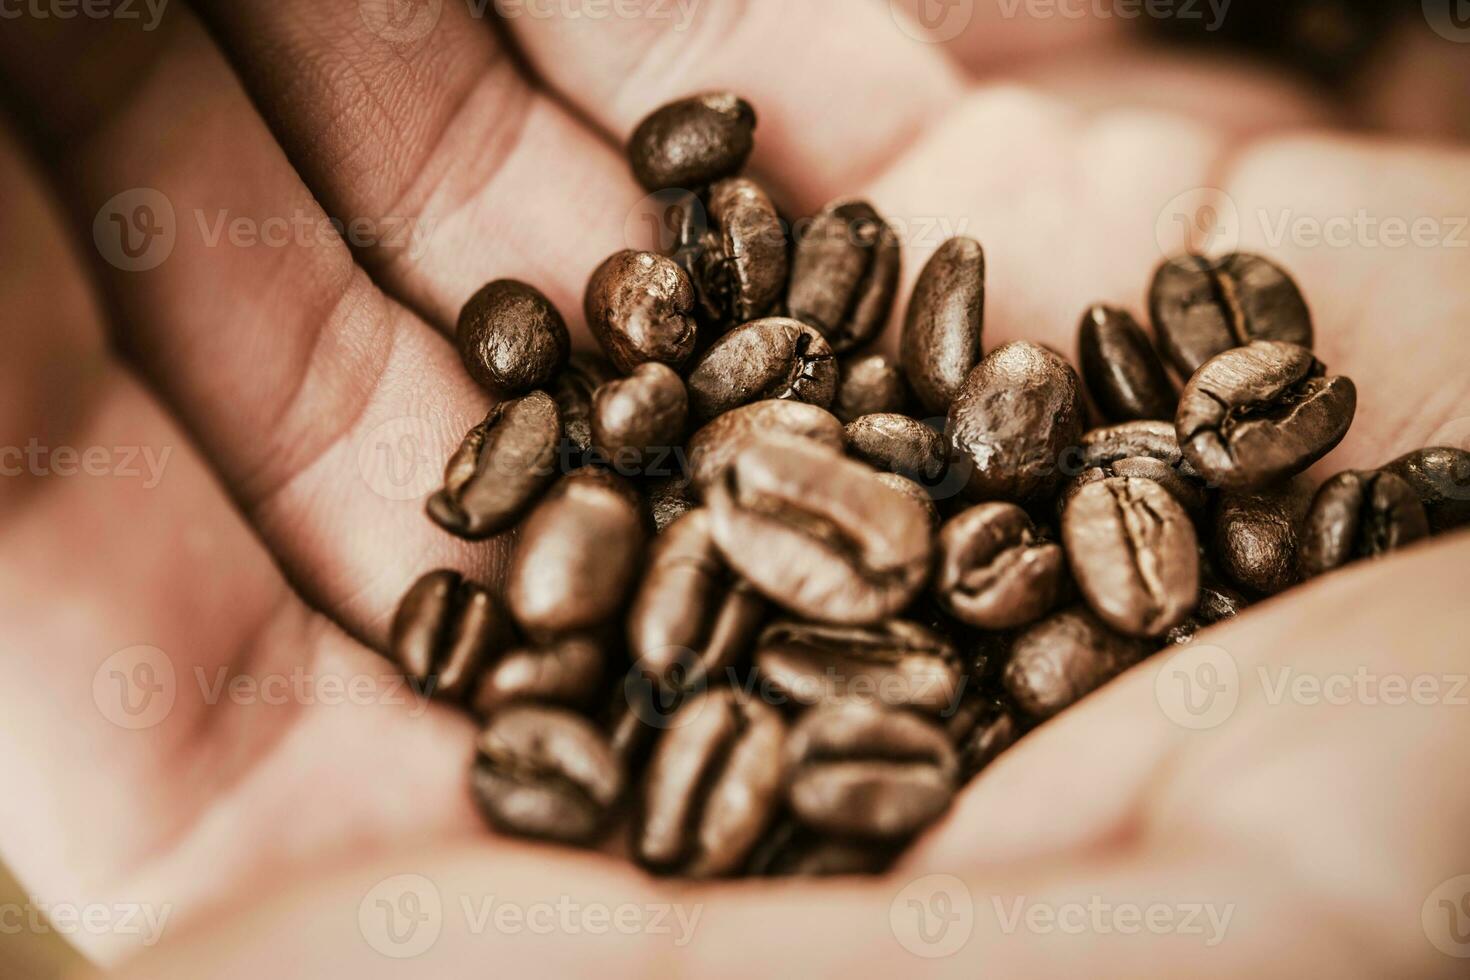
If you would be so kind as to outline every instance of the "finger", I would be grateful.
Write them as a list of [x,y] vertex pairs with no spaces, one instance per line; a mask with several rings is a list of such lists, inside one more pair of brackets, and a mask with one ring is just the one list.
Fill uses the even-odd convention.
[[1117,46],[1131,26],[1118,17],[1098,16],[1104,5],[1093,6],[1022,2],[977,3],[972,0],[872,0],[878,4],[887,4],[907,17],[909,29],[919,37],[941,45],[948,54],[977,78],[993,78],[997,72],[1006,73],[1024,64],[1042,60],[1061,60]]

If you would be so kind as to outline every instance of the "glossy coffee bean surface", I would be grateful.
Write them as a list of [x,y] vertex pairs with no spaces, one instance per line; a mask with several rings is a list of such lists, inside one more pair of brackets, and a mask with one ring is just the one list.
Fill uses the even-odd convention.
[[979,243],[970,238],[958,237],[946,241],[924,266],[907,309],[901,340],[901,361],[906,378],[925,411],[935,415],[944,415],[981,357],[985,291],[985,255]]
[[464,305],[457,323],[457,341],[463,363],[473,379],[501,398],[519,395],[547,385],[566,364],[570,349],[569,333],[560,313],[539,289],[515,280],[497,280],[484,286]]

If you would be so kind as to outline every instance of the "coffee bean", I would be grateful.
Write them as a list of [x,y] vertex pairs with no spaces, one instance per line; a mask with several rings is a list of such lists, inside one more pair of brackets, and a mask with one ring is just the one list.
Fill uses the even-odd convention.
[[840,361],[838,386],[831,410],[844,424],[864,415],[879,413],[904,413],[908,403],[908,392],[901,371],[883,354],[853,355]]
[[898,855],[898,844],[891,842],[885,844],[869,841],[843,839],[820,834],[788,817],[781,820],[766,834],[753,852],[746,868],[746,874],[759,877],[819,877],[877,875],[887,870]]
[[712,540],[710,511],[697,508],[675,522],[656,540],[649,555],[648,566],[627,618],[630,656],[664,686],[673,691],[693,678],[721,675],[747,654],[765,616],[765,601],[727,567]]
[[1319,575],[1358,560],[1381,557],[1429,535],[1429,523],[1424,507],[1411,485],[1391,473],[1346,471],[1328,480],[1319,489],[1304,521],[1299,548],[1299,566],[1305,578]]
[[426,573],[412,586],[401,601],[390,629],[390,655],[419,690],[450,701],[463,701],[473,692],[483,670],[514,640],[509,614],[487,589],[449,569]]
[[592,421],[594,392],[602,385],[619,377],[613,365],[599,354],[588,352],[573,352],[567,366],[557,377],[550,392],[560,412],[563,430],[563,446],[562,451],[566,471],[587,464],[592,454]]
[[1196,608],[1186,620],[1166,633],[1164,640],[1166,645],[1173,646],[1192,642],[1200,631],[1239,615],[1249,605],[1249,601],[1241,594],[1223,583],[1212,581],[1206,576],[1201,585],[1200,598]]
[[1257,596],[1274,596],[1300,581],[1297,559],[1300,531],[1314,495],[1314,484],[1304,475],[1256,492],[1228,492],[1222,495],[1216,509],[1213,550],[1220,571],[1230,582]]
[[518,623],[533,639],[545,640],[598,627],[610,621],[620,609],[633,584],[645,538],[634,491],[616,477],[588,469],[566,476],[526,519],[507,576],[507,601]]
[[637,366],[629,377],[610,381],[599,388],[594,395],[592,430],[594,447],[613,463],[619,473],[644,472],[645,468],[665,459],[670,449],[681,444],[688,421],[688,398],[683,380],[666,365],[650,362]]
[[1033,343],[1018,340],[994,349],[972,372],[956,396],[950,410],[947,431],[954,459],[969,466],[968,493],[975,500],[1004,500],[1020,503],[1047,498],[1056,491],[1063,475],[1058,462],[1065,450],[1076,445],[1082,434],[1085,414],[1079,379],[1069,364],[1054,352]]
[[1415,490],[1425,508],[1432,533],[1439,534],[1470,524],[1470,452],[1452,447],[1425,448],[1407,454],[1386,465],[1383,469],[1404,480]]
[[935,821],[948,808],[955,791],[959,766],[952,746],[942,729],[910,713],[850,702],[810,710],[796,725],[786,746],[791,774],[787,799],[795,816],[811,828],[843,836],[879,839],[908,837]]
[[941,434],[918,421],[900,414],[873,414],[855,420],[844,427],[849,453],[881,471],[897,473],[928,487],[939,483],[947,468],[947,446]]
[[717,182],[709,191],[705,212],[689,209],[680,232],[677,255],[697,290],[703,317],[719,335],[734,326],[768,315],[779,301],[786,286],[789,264],[784,226],[773,202],[759,186],[745,178],[734,178]]
[[698,501],[692,496],[687,476],[678,475],[645,482],[644,498],[647,515],[656,532],[661,534],[680,518],[699,506]]
[[539,390],[519,399],[501,402],[469,433],[446,465],[444,488],[428,498],[427,513],[439,526],[458,536],[473,540],[482,540],[510,528],[556,475],[557,452],[561,437],[561,423],[555,401]]
[[940,514],[928,490],[909,478],[890,472],[879,472],[875,478],[882,484],[907,496],[923,508],[930,521],[931,530],[937,530],[940,523]]
[[653,361],[679,367],[693,354],[697,338],[697,326],[694,318],[695,292],[687,274],[672,260],[654,253],[625,250],[611,256],[591,275],[585,295],[585,317],[592,333],[619,372],[630,373],[638,364]]
[[936,714],[955,705],[963,683],[963,672],[954,647],[941,637],[917,623],[893,620],[876,627],[835,626],[787,621],[775,623],[766,628],[756,644],[755,664],[759,674],[778,696],[803,707],[844,700],[875,701],[890,707],[911,708]]
[[1209,489],[1181,453],[1172,421],[1139,420],[1096,429],[1083,436],[1074,460],[1071,452],[1063,456],[1063,466],[1067,472],[1077,471],[1058,496],[1058,513],[1062,513],[1076,492],[1086,485],[1115,477],[1132,477],[1150,479],[1160,484],[1192,515],[1197,516],[1204,512],[1210,500]]
[[655,191],[671,188],[694,189],[740,172],[753,148],[753,133],[756,126],[756,113],[747,102],[730,92],[703,94],[669,103],[645,118],[634,131],[626,150],[635,176],[646,190]]
[[704,422],[740,406],[763,400],[795,400],[827,408],[836,394],[837,366],[831,349],[817,330],[793,319],[774,317],[749,322],[726,333],[705,355],[688,377],[689,394],[696,418]]
[[1125,637],[1113,631],[1090,610],[1079,606],[1056,614],[1036,624],[1017,637],[1013,645],[1011,659],[1004,672],[1004,684],[1015,705],[1033,719],[1044,720],[1054,716],[1144,659],[1152,652],[1153,646],[1146,641]]
[[997,697],[980,695],[966,699],[958,713],[947,725],[947,732],[956,744],[962,779],[967,780],[981,772],[1018,740],[1021,734],[1021,726],[1011,709]]
[[708,878],[727,874],[740,868],[778,807],[784,772],[782,751],[786,736],[785,724],[774,710],[729,688],[699,693],[683,706],[660,738],[649,766],[633,848],[639,863],[659,873],[677,873],[689,878]]
[[900,247],[897,236],[871,205],[863,201],[843,201],[830,204],[813,219],[797,242],[791,260],[787,305],[791,316],[817,328],[839,354],[867,344],[883,330],[891,312],[900,269]]
[[488,822],[503,833],[584,845],[594,843],[600,837],[623,788],[622,766],[603,736],[589,722],[566,710],[520,703],[498,711],[478,737],[472,783],[476,802]]
[[927,576],[933,546],[927,514],[909,498],[880,484],[867,466],[832,455],[827,449],[805,440],[757,440],[741,450],[710,492],[713,537],[728,563],[768,598],[800,616],[817,621],[858,625],[875,623],[890,617],[915,597]]
[[708,491],[721,477],[733,459],[748,442],[757,437],[783,435],[807,439],[840,454],[845,448],[845,434],[842,424],[829,412],[816,406],[794,401],[769,400],[750,404],[726,413],[711,421],[693,435],[687,445],[692,484],[698,494],[708,500]]
[[939,537],[939,561],[933,590],[945,608],[962,622],[985,630],[1003,630],[1021,627],[1041,618],[1057,604],[1066,586],[1066,561],[1060,545],[1043,539],[1021,507],[1007,503],[996,502],[977,505],[945,523]]
[[481,288],[462,308],[457,327],[458,347],[465,367],[475,381],[500,397],[517,396],[548,384],[567,363],[570,347],[569,335],[562,316],[542,293],[530,285],[512,280],[497,280]]
[[970,238],[956,237],[945,242],[930,259],[919,277],[907,312],[901,342],[901,361],[908,382],[926,411],[935,414],[945,414],[970,373],[981,360],[985,289],[985,256],[979,243]]
[[592,700],[603,677],[606,657],[601,644],[596,638],[585,635],[574,635],[557,640],[548,647],[522,647],[506,653],[484,674],[474,698],[474,708],[481,716],[489,717],[511,703],[531,701],[573,707],[583,707]]
[[1287,343],[1260,341],[1224,352],[1203,366],[1188,383],[1180,400],[1176,431],[1181,449],[1193,467],[1207,479],[1230,490],[1263,487],[1303,471],[1334,448],[1348,431],[1356,411],[1356,390],[1351,380],[1342,376],[1326,377],[1324,368],[1306,348]]
[[1147,335],[1130,314],[1123,310],[1103,305],[1094,305],[1083,317],[1079,330],[1079,361],[1087,388],[1098,407],[1111,422],[1123,422],[1144,419],[1172,420],[1177,406],[1177,395]]
[[1311,349],[1314,340],[1310,314],[1299,289],[1288,274],[1264,258],[1238,252],[1215,260],[1195,255],[1180,256],[1166,262],[1157,270],[1150,292],[1150,313],[1163,352],[1182,378],[1189,378],[1211,359],[1231,349],[1258,341],[1283,341]]
[[1190,517],[1168,492],[1149,479],[1114,478],[1084,486],[1067,505],[1062,524],[1063,539],[1076,581],[1091,608],[1112,628],[1129,636],[1158,637],[1185,620],[1196,605],[1199,592],[1198,542]]

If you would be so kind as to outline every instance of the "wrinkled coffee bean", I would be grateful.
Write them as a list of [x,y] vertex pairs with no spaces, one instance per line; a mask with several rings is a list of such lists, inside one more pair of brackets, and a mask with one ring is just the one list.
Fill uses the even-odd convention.
[[744,446],[754,438],[782,435],[807,439],[837,453],[845,451],[845,433],[842,424],[829,412],[816,406],[794,401],[767,400],[744,406],[717,417],[695,433],[686,445],[692,486],[700,496],[707,500],[709,490],[722,476],[726,468]]
[[964,623],[986,630],[1012,630],[1035,621],[1050,611],[1063,595],[1068,571],[1061,546],[1043,539],[1024,510],[1014,504],[995,502],[973,506],[943,525],[939,538],[939,559],[933,591],[948,612]]
[[510,528],[557,474],[557,453],[562,431],[557,405],[547,394],[537,391],[522,398],[498,403],[481,423],[472,429],[446,465],[444,488],[430,497],[426,507],[429,517],[448,532],[470,540],[482,540]]
[[688,398],[683,380],[667,365],[651,362],[640,365],[626,378],[611,381],[599,388],[594,395],[592,433],[594,447],[608,459],[620,473],[639,472],[664,457],[671,448],[681,444],[688,421]]
[[1216,509],[1213,540],[1213,551],[1220,573],[1232,583],[1257,596],[1273,596],[1296,584],[1300,579],[1297,557],[1300,531],[1314,495],[1314,483],[1303,474],[1291,480],[1256,492],[1228,492],[1222,495]]
[[680,709],[658,742],[648,768],[640,816],[634,835],[634,851],[639,863],[657,872],[699,879],[725,875],[740,868],[778,807],[784,772],[785,723],[772,708],[727,688],[698,693]]
[[1123,310],[1103,305],[1094,305],[1083,316],[1079,330],[1079,361],[1086,386],[1103,415],[1113,422],[1153,419],[1173,421],[1177,404],[1177,394],[1147,335],[1130,314]]
[[1238,615],[1250,604],[1244,596],[1222,583],[1211,581],[1201,583],[1200,597],[1195,609],[1186,620],[1166,633],[1164,641],[1169,646],[1192,643],[1198,632]]
[[732,93],[720,92],[689,97],[667,104],[646,117],[635,129],[629,141],[627,152],[635,176],[646,190],[657,191],[672,188],[695,189],[740,172],[753,149],[756,114],[750,104]]
[[1341,376],[1327,377],[1322,364],[1305,347],[1272,341],[1260,341],[1226,351],[1204,365],[1189,381],[1180,400],[1175,429],[1181,449],[1193,467],[1207,479],[1229,490],[1263,487],[1300,472],[1335,448],[1349,429],[1356,411],[1356,389],[1351,380]]
[[836,394],[837,366],[831,349],[817,330],[793,319],[774,317],[749,322],[726,333],[704,356],[688,377],[689,396],[696,418],[704,422],[740,406],[763,400],[794,400],[828,408]]
[[956,788],[958,761],[944,730],[910,713],[850,702],[810,710],[795,726],[787,743],[790,776],[788,802],[794,815],[809,827],[832,834],[881,840],[908,837],[935,821],[949,806]]
[[896,619],[875,627],[834,626],[786,621],[767,626],[756,644],[755,665],[759,674],[778,696],[803,707],[845,700],[874,701],[894,708],[911,708],[937,714],[956,704],[963,684],[963,671],[954,647],[937,634],[916,623]]
[[1011,659],[1004,672],[1004,684],[1015,705],[1029,716],[1039,721],[1051,718],[1147,657],[1153,650],[1153,645],[1143,640],[1126,637],[1113,631],[1089,609],[1079,606],[1056,614],[1036,624],[1017,637],[1013,645]]
[[511,703],[528,701],[572,707],[583,707],[592,701],[603,678],[606,657],[601,644],[596,638],[584,634],[561,638],[546,648],[523,647],[508,652],[486,671],[476,691],[473,707],[482,717],[489,717]]
[[1299,545],[1299,566],[1304,577],[1316,576],[1359,560],[1383,556],[1429,535],[1428,519],[1422,502],[1409,484],[1391,473],[1346,471],[1331,478],[1320,487],[1304,521]]
[[883,413],[904,413],[908,402],[908,392],[901,371],[883,354],[852,355],[839,361],[839,380],[831,411],[845,424],[863,415]]
[[568,711],[536,705],[512,705],[497,713],[476,740],[477,756],[471,776],[475,799],[487,821],[500,832],[579,845],[595,844],[623,790],[622,766],[605,739],[589,722]]
[[875,477],[880,483],[905,495],[922,507],[929,518],[931,529],[938,530],[941,519],[938,509],[928,491],[923,486],[908,478],[892,472],[879,472]]
[[600,386],[619,377],[613,365],[599,354],[588,352],[573,352],[567,366],[557,377],[550,392],[560,412],[563,431],[563,447],[560,451],[566,472],[585,464],[590,460],[592,452],[592,431],[593,397]]
[[951,404],[947,429],[954,459],[969,465],[968,494],[975,500],[1003,500],[1020,503],[1051,497],[1063,477],[1059,462],[1063,453],[1081,439],[1085,415],[1079,379],[1069,364],[1054,352],[1030,342],[1018,341],[994,349],[971,373]]
[[681,229],[677,255],[696,288],[704,317],[718,333],[769,314],[779,301],[787,283],[788,265],[787,244],[783,223],[772,201],[758,185],[745,178],[722,179],[709,190],[705,212],[689,209]]
[[842,353],[867,344],[885,328],[895,296],[900,268],[900,246],[895,233],[869,203],[862,201],[843,201],[830,204],[814,218],[797,242],[791,258],[787,305],[791,316],[818,329],[835,352]]
[[644,486],[645,509],[655,532],[661,534],[676,521],[699,506],[698,501],[692,496],[687,477],[676,475],[646,482]]
[[620,373],[629,373],[641,363],[653,361],[679,368],[693,353],[697,339],[697,326],[694,318],[695,292],[687,274],[672,260],[654,253],[625,250],[611,256],[591,275],[585,295],[585,316],[591,332]]
[[845,428],[848,450],[852,455],[879,470],[899,474],[926,486],[934,486],[945,473],[948,463],[946,444],[941,434],[920,422],[899,414],[873,414],[851,421]]
[[1299,289],[1288,274],[1264,258],[1238,252],[1213,261],[1197,255],[1182,255],[1164,263],[1157,271],[1150,290],[1150,314],[1163,352],[1182,378],[1189,378],[1207,362],[1228,350],[1258,341],[1283,341],[1310,349],[1314,343],[1311,316]]
[[570,349],[569,334],[562,316],[538,289],[516,280],[498,280],[485,285],[462,307],[457,326],[458,348],[467,371],[475,381],[499,397],[517,396],[548,384],[567,363]]
[[1159,484],[1147,479],[1113,478],[1084,486],[1070,501],[1063,517],[1062,534],[1075,579],[1089,605],[1110,627],[1129,636],[1158,637],[1185,620],[1198,601],[1200,571],[1197,538],[1189,515]]
[[1424,505],[1432,533],[1439,534],[1470,524],[1470,452],[1453,447],[1434,447],[1409,453],[1384,466],[1383,470],[1403,479],[1415,490]]
[[898,844],[838,838],[820,834],[788,817],[782,820],[765,836],[752,854],[746,869],[747,874],[759,877],[819,877],[877,875],[886,871],[898,855]]
[[419,691],[451,701],[462,701],[472,693],[484,669],[514,640],[509,614],[487,589],[451,570],[438,570],[423,575],[406,593],[397,610],[390,631],[389,649],[392,657]]
[[958,237],[946,241],[928,261],[918,280],[907,312],[901,340],[901,364],[911,388],[926,411],[939,416],[948,412],[957,393],[981,359],[985,290],[985,255],[979,243],[970,238]]
[[1193,515],[1202,515],[1210,500],[1208,487],[1184,457],[1179,447],[1173,423],[1153,420],[1139,420],[1092,430],[1083,436],[1075,457],[1070,452],[1064,456],[1064,469],[1078,471],[1058,496],[1058,514],[1062,513],[1076,492],[1088,484],[1115,477],[1136,477],[1156,481]]
[[868,467],[831,454],[826,448],[800,439],[758,440],[741,450],[710,491],[713,537],[728,563],[769,599],[805,618],[829,623],[870,624],[890,617],[915,597],[928,574],[933,545],[927,515],[915,502],[877,481]]

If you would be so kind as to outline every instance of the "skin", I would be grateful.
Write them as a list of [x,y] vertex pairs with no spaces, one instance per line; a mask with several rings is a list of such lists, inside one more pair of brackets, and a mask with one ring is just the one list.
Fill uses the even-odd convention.
[[[540,849],[486,835],[464,792],[474,730],[464,718],[391,689],[382,652],[396,599],[423,570],[445,566],[494,582],[507,546],[457,543],[360,471],[391,422],[409,416],[428,480],[487,406],[448,342],[463,298],[498,275],[538,282],[586,345],[578,302],[587,274],[623,240],[639,191],[615,150],[648,109],[694,90],[735,87],[761,112],[753,170],[794,213],[849,193],[910,224],[902,296],[941,236],[921,234],[925,216],[984,233],[991,274],[986,347],[1023,337],[1069,351],[1078,312],[1098,300],[1138,308],[1162,250],[1153,220],[1180,190],[1221,187],[1247,221],[1237,246],[1265,250],[1298,278],[1321,325],[1318,355],[1364,393],[1355,429],[1319,471],[1369,466],[1463,430],[1467,396],[1463,252],[1448,248],[1268,247],[1254,218],[1467,214],[1470,153],[1325,131],[1340,112],[1273,80],[1214,65],[1150,86],[1106,25],[1012,18],[979,25],[949,48],[913,42],[880,4],[826,9],[825,3],[702,5],[683,35],[667,20],[512,19],[503,35],[447,2],[429,40],[390,46],[368,31],[355,3],[200,3],[210,35],[178,4],[153,33],[126,21],[20,20],[0,32],[0,79],[34,142],[0,138],[0,297],[8,348],[0,363],[0,444],[171,449],[162,480],[25,475],[0,481],[0,724],[13,750],[0,757],[0,855],[44,902],[150,903],[172,909],[161,951],[118,932],[76,938],[101,963],[137,956],[137,977],[395,975],[402,967],[367,944],[354,915],[374,884],[405,871],[431,878],[449,910],[439,942],[414,965],[450,977],[496,968],[635,976],[740,972],[978,975],[1454,975],[1461,965],[1427,943],[1418,915],[1433,888],[1468,868],[1470,714],[1455,706],[1270,703],[1256,670],[1441,677],[1463,671],[1464,604],[1457,585],[1470,543],[1454,537],[1325,578],[1200,637],[1235,657],[1245,687],[1234,715],[1203,733],[1170,723],[1155,699],[1156,658],[1026,739],[982,777],[888,879],[674,889],[598,856]],[[1200,937],[1001,930],[990,895],[1050,905],[1096,895],[1114,904],[1209,900],[1238,906],[1226,941],[1202,954]],[[498,902],[701,903],[695,941],[675,949],[668,935],[470,932],[457,900],[494,893]],[[178,241],[166,262],[146,274],[116,271],[91,248],[92,220],[109,197],[135,186],[159,189],[178,212]],[[958,876],[975,900],[974,934],[951,958],[920,960],[893,939],[890,914],[905,885],[932,871]],[[274,247],[205,240],[217,217],[321,216],[320,207],[344,219],[405,217],[426,231],[418,249],[317,240]],[[179,682],[173,710],[142,733],[118,728],[93,699],[93,678],[111,654],[140,643],[164,650]],[[255,676],[375,678],[364,704],[296,696],[279,705],[204,696],[220,668]],[[519,74],[507,38],[581,116]],[[1120,68],[1069,86],[1085,65]],[[1445,132],[1420,110],[1414,130]]]

